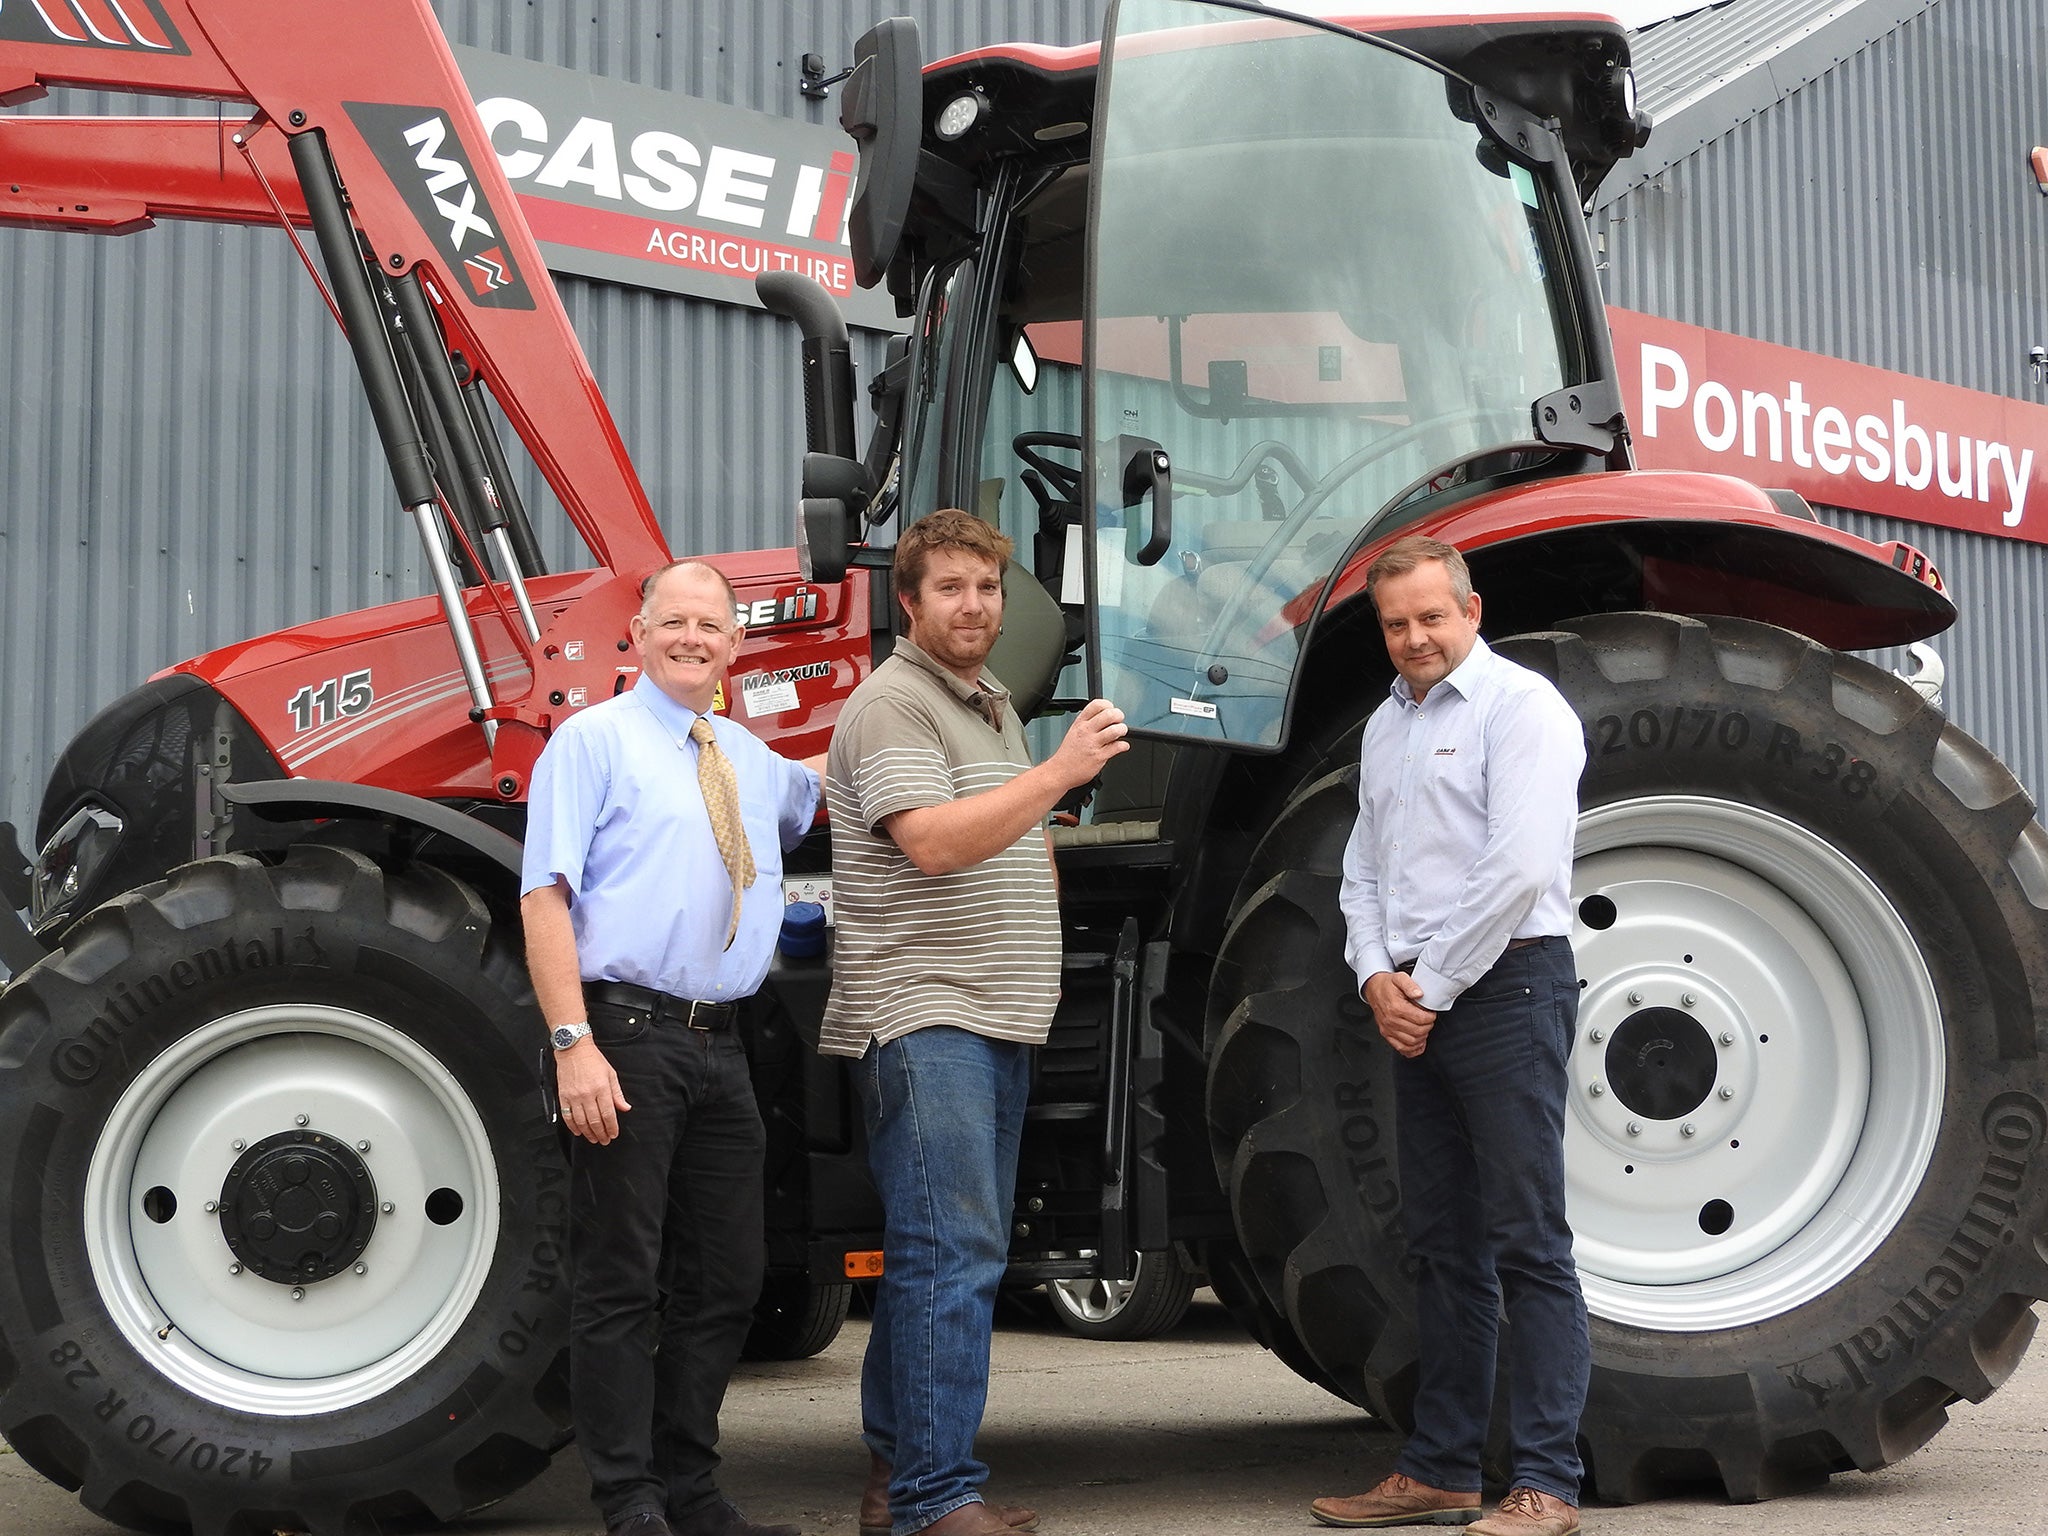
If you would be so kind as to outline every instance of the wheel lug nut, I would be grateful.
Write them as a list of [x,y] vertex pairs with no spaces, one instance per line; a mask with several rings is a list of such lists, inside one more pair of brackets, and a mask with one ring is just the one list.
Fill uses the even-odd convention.
[[386,1201],[380,1204],[380,1213],[388,1215],[395,1211],[395,1206],[392,1202]]
[[1688,1138],[1696,1136],[1697,1132],[1696,1126],[1691,1122],[1684,1122],[1681,1127],[1682,1135]]
[[1599,1082],[1589,1084],[1588,1091],[1591,1096],[1596,1098],[1604,1095],[1606,1091],[1604,1084]]
[[301,1128],[307,1127],[310,1123],[310,1117],[302,1113],[294,1116],[294,1121],[295,1125]]
[[367,1264],[358,1261],[353,1267],[353,1271],[356,1275],[361,1276],[367,1274]]
[[204,1205],[204,1209],[208,1214],[215,1213],[218,1209],[218,1202],[211,1200],[207,1200]]
[[295,1286],[291,1292],[291,1299],[296,1302],[303,1300],[305,1293],[304,1288]]
[[231,1150],[239,1152],[245,1149],[247,1143],[242,1139],[238,1138],[231,1141]]
[[1643,994],[1638,990],[1631,990],[1627,995],[1627,1001],[1630,1006],[1639,1006],[1643,1000]]
[[1602,1042],[1606,1038],[1606,1034],[1604,1030],[1599,1028],[1594,1028],[1589,1035],[1589,1040],[1594,1043]]
[[371,1149],[371,1143],[367,1140],[359,1140],[356,1144],[356,1150],[360,1153],[368,1154]]
[[1732,1087],[1724,1086],[1718,1090],[1718,1097],[1723,1101],[1731,1101],[1735,1096],[1735,1091]]
[[243,1266],[238,1262],[229,1264],[228,1271],[231,1276],[239,1276],[243,1271]]
[[1687,992],[1681,995],[1680,1002],[1682,1007],[1690,1009],[1696,1005],[1697,999],[1695,993]]
[[1627,1134],[1633,1137],[1638,1136],[1642,1133],[1642,1128],[1639,1122],[1631,1120],[1627,1124],[1626,1128]]
[[1733,1032],[1724,1030],[1719,1034],[1718,1039],[1720,1044],[1725,1047],[1730,1046],[1734,1043],[1735,1039]]

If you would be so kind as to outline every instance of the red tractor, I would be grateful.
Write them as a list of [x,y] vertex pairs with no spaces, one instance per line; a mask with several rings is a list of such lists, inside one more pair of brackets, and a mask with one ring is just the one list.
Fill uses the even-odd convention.
[[[1587,14],[1310,20],[1215,2],[1120,0],[1099,49],[994,48],[924,67],[908,21],[863,38],[841,111],[861,150],[852,257],[912,321],[871,386],[875,431],[859,442],[846,331],[820,291],[784,277],[763,298],[803,326],[810,429],[795,551],[723,557],[756,632],[729,705],[791,754],[823,749],[839,702],[892,641],[887,532],[939,505],[971,507],[1019,536],[998,673],[1041,714],[1105,693],[1142,735],[1061,837],[1066,996],[1040,1066],[1016,1206],[1013,1279],[1075,1284],[1156,1320],[1197,1271],[1290,1367],[1399,1425],[1415,1380],[1385,1054],[1343,963],[1337,861],[1355,809],[1355,742],[1390,677],[1360,573],[1396,533],[1429,531],[1468,552],[1497,645],[1554,678],[1582,715],[1589,747],[1574,889],[1584,991],[1567,1156],[1596,1360],[1582,1437],[1599,1493],[1622,1500],[1706,1476],[1747,1500],[1904,1457],[2015,1367],[2048,1287],[2048,842],[2011,774],[1899,679],[1842,652],[1936,634],[1955,612],[1925,557],[1825,528],[1794,500],[1718,477],[1635,472],[1582,206],[1641,136],[1622,28]],[[0,996],[0,1435],[108,1518],[146,1529],[353,1531],[478,1508],[531,1478],[565,1439],[564,1168],[514,916],[523,791],[551,725],[629,678],[624,633],[640,576],[669,552],[424,0],[283,9],[265,0],[75,0],[0,9],[0,103],[63,84],[223,100],[225,119],[0,119],[0,221],[115,234],[174,216],[308,229],[436,594],[267,635],[179,665],[101,711],[61,758],[41,805],[26,966]],[[830,957],[779,959],[750,1031],[770,1141],[771,1275],[756,1342],[788,1354],[829,1340],[878,1226],[846,1079],[811,1051]],[[591,569],[550,573],[495,426],[504,417],[592,554]],[[791,874],[830,878],[822,828]]]

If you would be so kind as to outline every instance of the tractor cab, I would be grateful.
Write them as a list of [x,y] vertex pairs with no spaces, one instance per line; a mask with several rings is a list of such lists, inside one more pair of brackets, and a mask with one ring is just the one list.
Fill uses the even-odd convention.
[[1024,696],[1106,695],[1147,735],[1281,747],[1306,642],[1341,570],[1363,544],[1445,505],[1518,482],[1625,465],[1619,390],[1578,204],[1638,137],[1624,33],[1609,21],[1355,19],[1352,25],[1188,0],[1125,0],[1112,8],[1100,49],[997,48],[914,70],[914,24],[894,20],[863,40],[842,110],[863,157],[853,225],[856,270],[887,282],[914,325],[876,389],[882,423],[861,494],[807,528],[812,553],[868,544],[941,505],[974,509],[1013,535],[1032,581],[1013,580],[999,674]]

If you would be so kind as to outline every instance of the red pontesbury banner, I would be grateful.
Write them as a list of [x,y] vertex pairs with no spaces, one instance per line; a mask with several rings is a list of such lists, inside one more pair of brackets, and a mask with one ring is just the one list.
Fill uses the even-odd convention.
[[1617,363],[1639,462],[1645,468],[1719,472],[1798,492],[1811,502],[1985,534],[2048,543],[2048,408],[1610,307]]

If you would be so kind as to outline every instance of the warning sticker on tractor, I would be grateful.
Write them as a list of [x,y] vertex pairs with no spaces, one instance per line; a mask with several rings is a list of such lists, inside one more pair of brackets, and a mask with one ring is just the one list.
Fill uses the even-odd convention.
[[742,696],[747,716],[756,718],[796,709],[799,702],[797,688],[793,680],[774,681],[767,673],[744,680],[742,687]]
[[1219,713],[1218,708],[1215,704],[1192,699],[1172,698],[1168,704],[1172,713],[1208,720],[1217,720]]

